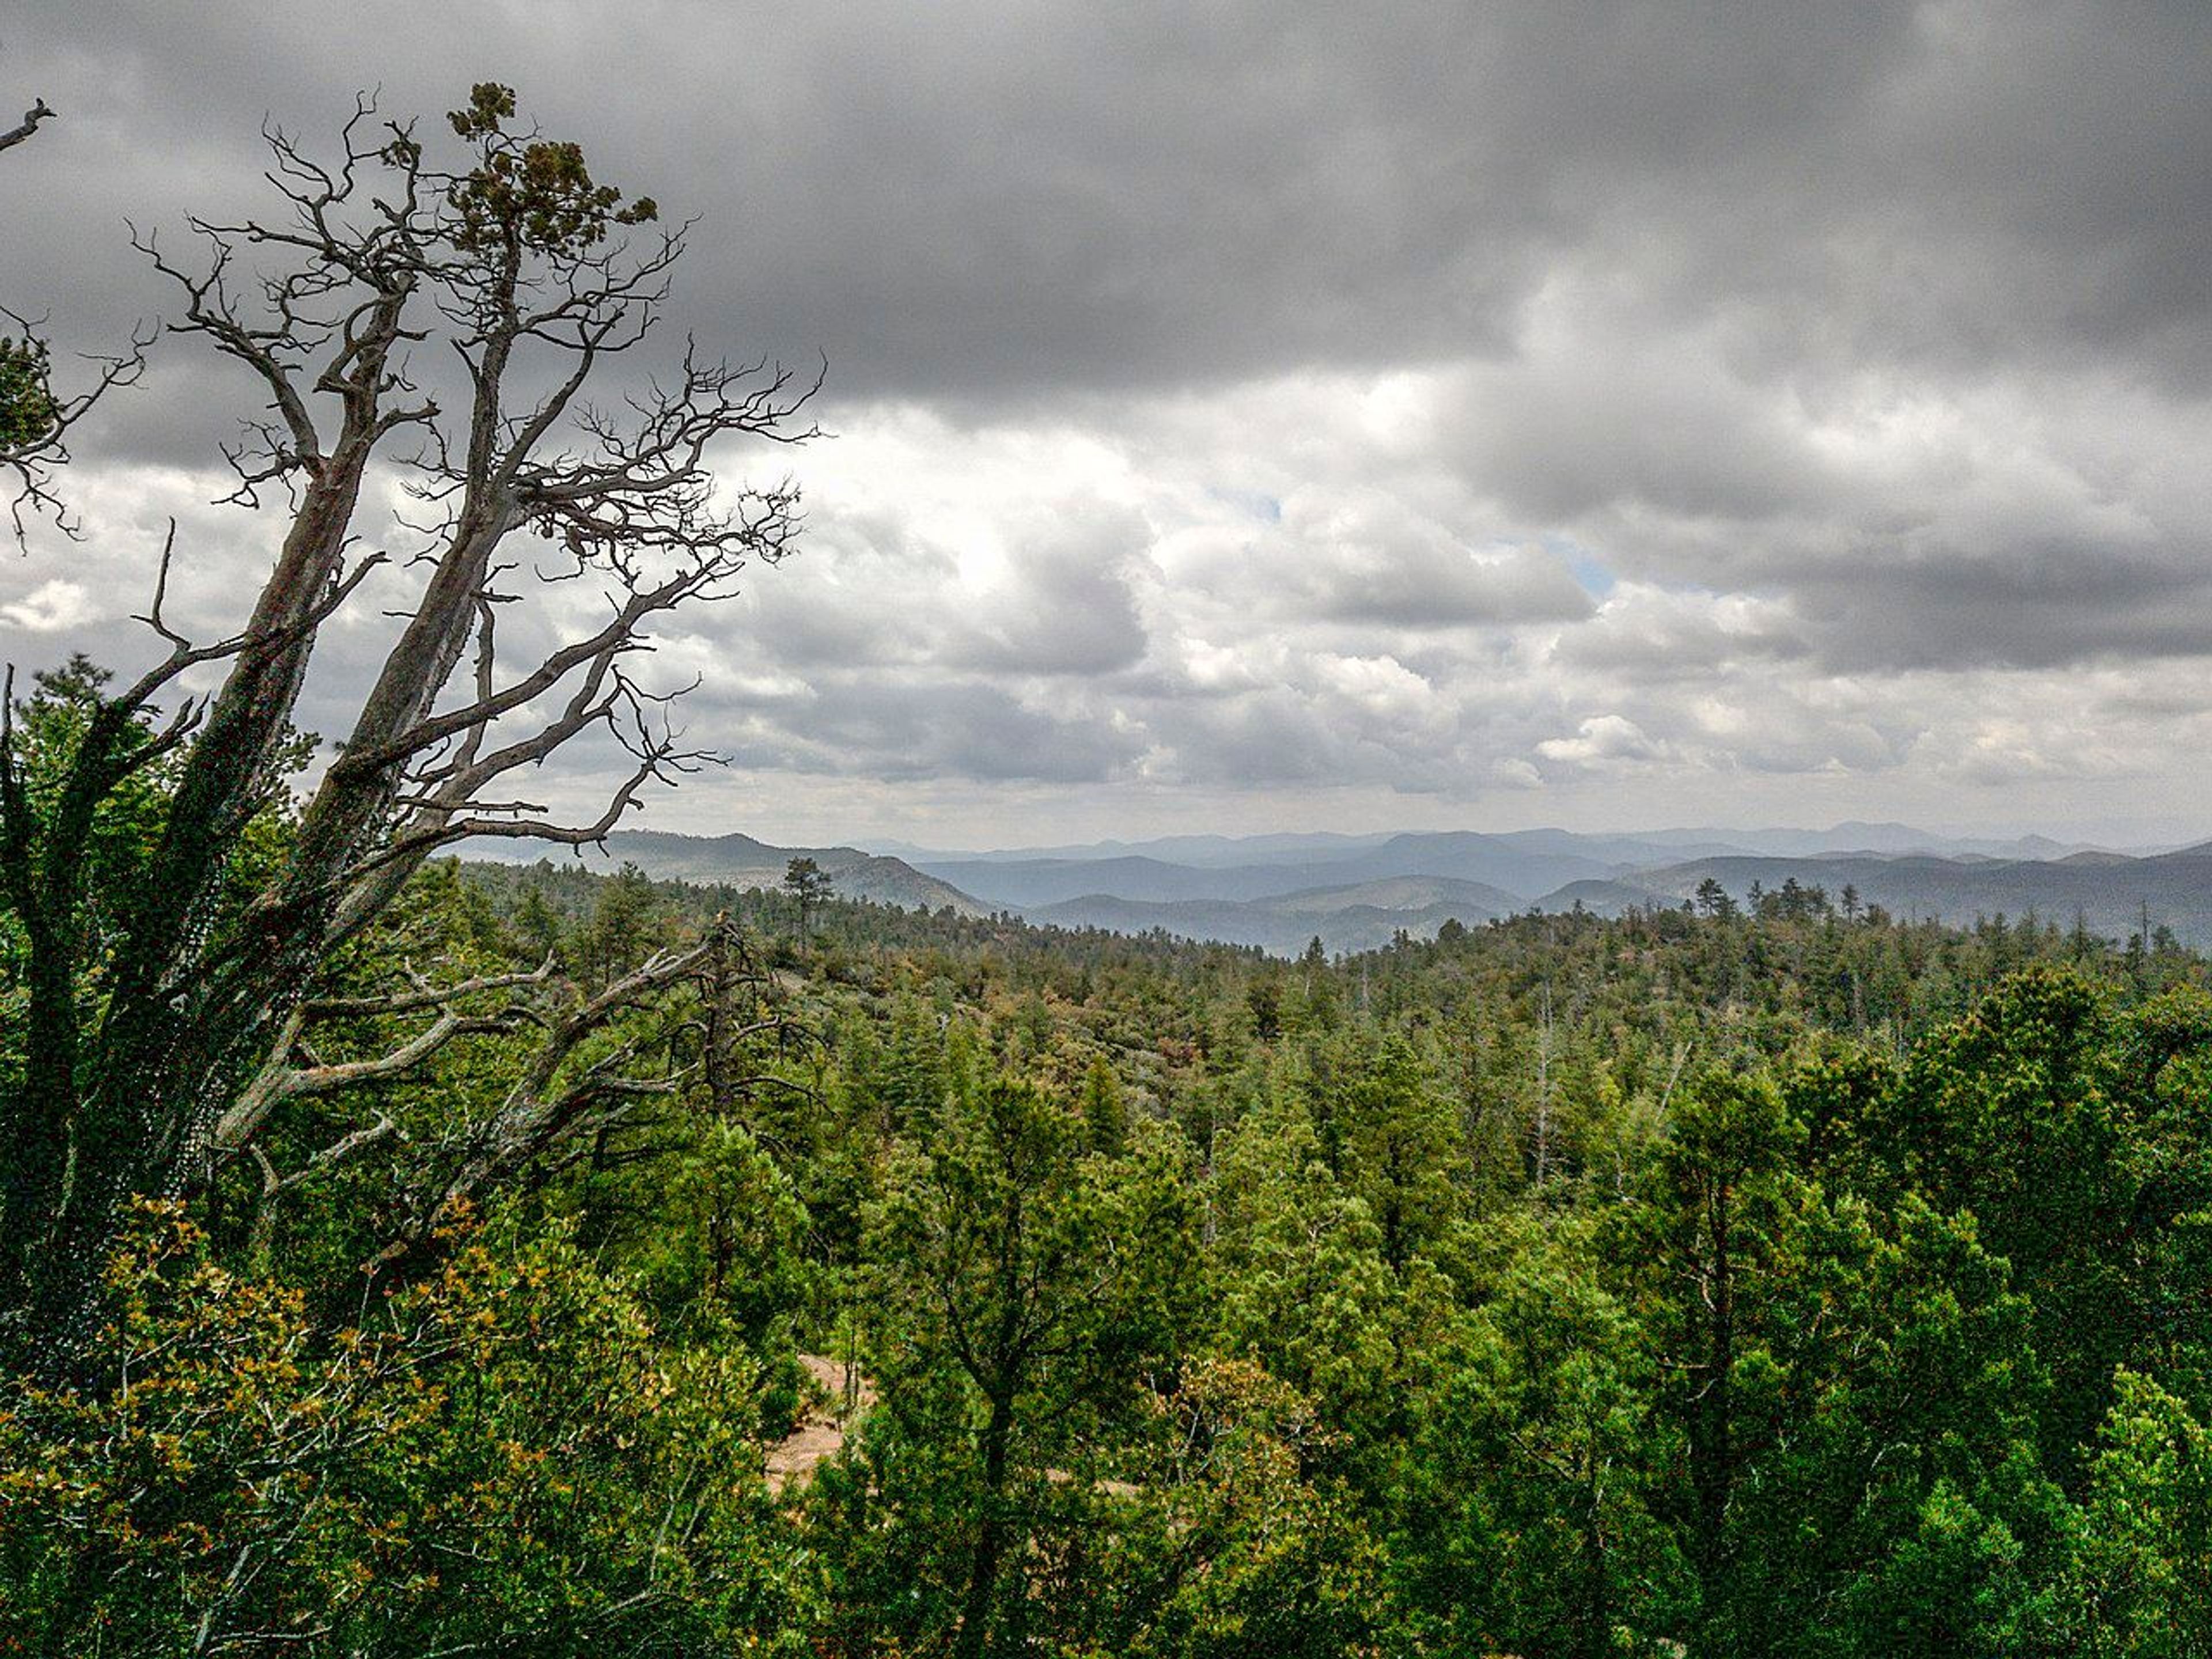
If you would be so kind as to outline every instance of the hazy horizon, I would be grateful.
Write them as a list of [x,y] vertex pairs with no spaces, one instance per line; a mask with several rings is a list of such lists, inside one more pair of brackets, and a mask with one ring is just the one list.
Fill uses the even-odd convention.
[[[896,832],[811,836],[765,833],[741,824],[683,830],[636,817],[623,825],[622,831],[643,831],[702,839],[739,835],[775,848],[841,845],[901,856],[914,853],[936,857],[1019,854],[1042,856],[1093,848],[1124,848],[1139,851],[1197,839],[1231,845],[1314,841],[1379,842],[1400,836],[1470,835],[1496,837],[1545,833],[1610,839],[1798,836],[1836,838],[1838,850],[1869,850],[1853,844],[1845,832],[1855,828],[1907,831],[1929,837],[1932,850],[1960,842],[2022,843],[2038,842],[2130,854],[2151,853],[2212,842],[2212,834],[2150,836],[2055,834],[2032,827],[1935,825],[1891,820],[1844,820],[1819,823],[1650,823],[1581,830],[1553,823],[1498,827],[1450,823],[1417,829],[1393,825],[1353,831],[1328,825],[1231,832],[1212,830],[1120,835],[1110,832],[1072,839],[1027,840],[1014,824],[1000,838],[964,844],[918,841]],[[499,849],[501,858],[528,857],[527,844]]]
[[[1843,823],[1790,824],[1761,823],[1737,824],[1650,824],[1596,830],[1574,830],[1560,824],[1532,823],[1498,828],[1455,824],[1422,830],[1393,829],[1348,831],[1326,827],[1255,831],[1235,834],[1206,831],[1127,836],[1109,833],[1076,841],[1033,842],[1014,839],[958,846],[915,842],[893,834],[846,838],[866,850],[895,844],[938,854],[1028,852],[1046,853],[1070,847],[1119,846],[1139,848],[1186,838],[1189,834],[1212,835],[1231,843],[1269,839],[1341,836],[1350,839],[1386,838],[1392,836],[1466,833],[1486,836],[1504,836],[1545,830],[1563,830],[1569,834],[1633,839],[1642,836],[1710,833],[1717,837],[1793,833],[1825,836],[1844,827]],[[2129,837],[2048,833],[2034,828],[2015,830],[2000,827],[1954,826],[1948,828],[1916,823],[1905,826],[1942,840],[2045,840],[2063,844],[2081,843],[2114,852],[2133,853],[2167,849],[2212,841],[2212,834]],[[641,821],[626,828],[653,829],[659,827]]]

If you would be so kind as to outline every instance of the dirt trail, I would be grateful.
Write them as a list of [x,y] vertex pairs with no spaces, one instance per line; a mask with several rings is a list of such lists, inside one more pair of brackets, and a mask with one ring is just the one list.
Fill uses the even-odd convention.
[[877,1401],[873,1383],[841,1362],[823,1356],[801,1353],[799,1360],[828,1401],[810,1401],[791,1434],[769,1450],[764,1466],[769,1491],[780,1494],[794,1484],[805,1485],[818,1465],[838,1454],[844,1443],[852,1424]]
[[[878,1395],[872,1382],[842,1363],[823,1356],[802,1353],[797,1358],[828,1401],[810,1402],[790,1435],[769,1450],[765,1462],[766,1480],[770,1492],[780,1495],[796,1485],[804,1486],[821,1463],[836,1455],[845,1443],[851,1427],[875,1404]],[[1130,1498],[1140,1494],[1141,1487],[1126,1481],[1102,1479],[1092,1489],[1114,1497]],[[1045,1479],[1057,1486],[1074,1479],[1066,1470],[1047,1469]]]

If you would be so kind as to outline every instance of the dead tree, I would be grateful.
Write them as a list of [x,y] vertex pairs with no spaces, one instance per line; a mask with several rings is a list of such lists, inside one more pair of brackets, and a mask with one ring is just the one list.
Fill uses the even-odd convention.
[[[95,1307],[101,1261],[132,1197],[184,1195],[251,1147],[261,1113],[311,1085],[287,1073],[297,1023],[333,952],[379,917],[426,858],[469,836],[522,836],[576,845],[602,838],[647,785],[695,769],[667,706],[627,672],[657,617],[728,594],[741,569],[781,556],[795,531],[793,489],[718,485],[712,452],[734,438],[789,443],[813,386],[763,362],[737,368],[686,351],[672,376],[611,405],[586,401],[586,387],[648,336],[684,235],[651,231],[655,205],[593,181],[578,147],[515,130],[514,94],[486,84],[450,119],[460,160],[443,168],[412,130],[359,107],[328,162],[280,131],[269,136],[283,217],[228,226],[193,222],[200,257],[187,261],[150,237],[139,244],[181,295],[179,332],[202,340],[250,372],[269,409],[229,458],[246,506],[283,491],[283,537],[247,617],[227,639],[196,643],[164,616],[173,548],[164,550],[146,620],[169,653],[119,695],[97,696],[57,775],[28,776],[12,732],[0,741],[0,860],[26,946],[27,1005],[21,1077],[1,1080],[0,1350],[35,1362]],[[247,884],[234,868],[242,836],[280,793],[294,712],[321,634],[378,570],[409,580],[398,633],[338,750],[299,806],[282,860]],[[88,931],[86,837],[116,792],[158,765],[167,785],[159,837]],[[634,766],[592,823],[559,823],[510,782],[588,731],[613,732]],[[565,580],[604,592],[605,622],[520,666],[501,661],[496,624],[503,608]],[[412,477],[405,556],[356,550],[371,532],[363,499],[389,469]],[[543,1102],[509,1121],[490,1159],[530,1149],[547,1116]],[[431,388],[432,359],[460,366],[450,413]],[[222,665],[219,690],[181,697],[183,676]],[[549,544],[550,571],[508,550],[520,532]],[[661,984],[692,966],[661,960],[641,971]]]
[[[337,1094],[413,1071],[459,1036],[532,1032],[507,1088],[477,1110],[441,1126],[389,1196],[396,1220],[370,1268],[406,1255],[435,1235],[493,1183],[525,1168],[544,1176],[605,1146],[611,1135],[635,1125],[640,1109],[679,1101],[721,1114],[734,1099],[771,1086],[798,1088],[772,1073],[744,1070],[764,1041],[782,1050],[811,1038],[780,1003],[776,984],[725,916],[688,945],[657,951],[596,992],[577,986],[550,957],[534,969],[440,981],[409,968],[404,989],[303,1000],[287,1017],[260,1070],[233,1099],[211,1133],[217,1161],[248,1155],[261,1176],[255,1239],[266,1239],[276,1201],[403,1130],[384,1110],[281,1171],[259,1144],[259,1131],[290,1102]],[[386,1048],[355,1060],[325,1060],[307,1039],[331,1023],[368,1020],[404,1032]]]

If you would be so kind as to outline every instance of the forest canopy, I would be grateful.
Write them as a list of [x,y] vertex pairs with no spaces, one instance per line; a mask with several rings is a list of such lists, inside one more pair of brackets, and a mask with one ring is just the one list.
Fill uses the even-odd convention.
[[[430,863],[334,975],[331,994],[374,994],[412,964],[489,984],[555,962],[582,995],[718,927],[746,945],[750,1002],[735,1020],[698,989],[629,1011],[600,1041],[684,1058],[669,1089],[640,1096],[449,1216],[422,1250],[370,1273],[397,1195],[417,1189],[531,1063],[535,1034],[489,1018],[405,1071],[286,1101],[265,1145],[188,1202],[142,1204],[107,1271],[111,1321],[82,1375],[26,1387],[0,1429],[9,1636],[28,1651],[186,1652],[209,1630],[238,1650],[408,1653],[503,1640],[538,1651],[1083,1654],[2190,1653],[2212,1609],[2203,1553],[2212,975],[2197,956],[1994,921],[1966,932],[1861,915],[1527,917],[1356,957],[1286,963],[1249,951],[811,899],[781,890],[738,894],[573,868]],[[317,1037],[323,1066],[385,1049],[404,1016],[375,1013]],[[313,1160],[368,1114],[390,1127],[343,1162]]]

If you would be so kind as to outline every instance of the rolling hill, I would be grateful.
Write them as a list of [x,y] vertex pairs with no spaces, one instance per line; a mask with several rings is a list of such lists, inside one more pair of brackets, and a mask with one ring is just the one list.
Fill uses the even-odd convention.
[[1578,902],[1601,914],[1617,914],[1636,904],[1680,903],[1711,878],[1741,901],[1754,882],[1771,890],[1790,879],[1823,887],[1832,898],[1850,885],[1863,902],[1880,905],[1901,918],[1921,917],[1961,926],[1999,913],[2016,921],[2027,913],[2070,927],[2077,915],[2093,933],[2120,939],[2139,929],[2146,909],[2154,927],[2163,924],[2185,945],[2212,946],[2212,842],[2172,853],[2142,857],[2085,853],[2052,860],[2005,860],[1978,856],[1823,857],[1793,859],[1735,856],[1707,858],[1564,886],[1538,901],[1543,909],[1568,909]]
[[[742,834],[702,837],[657,831],[621,831],[609,835],[604,849],[585,849],[580,855],[591,868],[614,869],[632,862],[654,878],[772,889],[781,886],[791,859],[810,856],[831,879],[836,896],[935,910],[949,905],[956,914],[981,916],[996,908],[896,858],[875,854],[849,847],[791,848],[773,846]],[[547,854],[543,847],[512,842],[470,842],[459,849],[464,856],[500,862],[532,862]]]
[[[1137,853],[1102,859],[1073,858],[926,860],[918,867],[989,902],[1027,908],[1097,896],[1155,903],[1196,900],[1243,902],[1403,878],[1441,878],[1498,890],[1513,900],[1529,901],[1568,881],[1612,875],[1624,860],[1518,845],[1504,837],[1456,832],[1394,836],[1380,842],[1311,850],[1297,860],[1194,864]],[[1652,849],[1652,863],[1670,856],[1662,849]]]
[[1396,878],[1341,887],[1313,889],[1251,901],[1200,900],[1149,902],[1098,894],[1024,909],[1024,919],[1042,924],[1142,933],[1158,928],[1190,938],[1257,946],[1275,955],[1295,955],[1316,936],[1331,953],[1381,948],[1401,931],[1416,937],[1431,937],[1447,919],[1474,925],[1523,908],[1514,895],[1483,884],[1434,878]]

